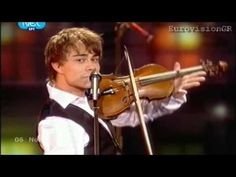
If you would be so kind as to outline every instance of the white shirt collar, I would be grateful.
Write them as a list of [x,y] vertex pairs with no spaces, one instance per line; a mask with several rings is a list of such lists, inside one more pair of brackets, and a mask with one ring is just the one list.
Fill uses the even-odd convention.
[[47,89],[49,94],[49,98],[54,100],[60,104],[63,108],[65,108],[70,104],[81,102],[83,103],[84,102],[87,100],[86,96],[84,97],[80,97],[76,95],[74,95],[72,94],[59,89],[53,86],[52,87],[52,83],[48,82],[46,86],[47,86]]

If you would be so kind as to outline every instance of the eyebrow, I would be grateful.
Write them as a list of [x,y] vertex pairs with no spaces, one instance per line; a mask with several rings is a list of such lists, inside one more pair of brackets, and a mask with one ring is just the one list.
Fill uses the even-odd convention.
[[[73,55],[71,56],[73,57],[86,57],[90,54],[75,54]],[[94,53],[93,57],[99,57],[99,55],[95,54]]]
[[83,56],[88,56],[88,54],[76,54],[72,55],[72,57]]

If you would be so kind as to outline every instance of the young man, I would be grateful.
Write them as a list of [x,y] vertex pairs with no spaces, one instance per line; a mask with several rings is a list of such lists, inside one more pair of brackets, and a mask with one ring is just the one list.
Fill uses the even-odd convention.
[[[41,112],[40,119],[38,126],[38,140],[45,154],[94,154],[93,111],[90,107],[86,95],[86,91],[91,87],[90,74],[95,71],[99,73],[100,67],[99,63],[102,57],[102,38],[97,33],[85,28],[70,28],[61,30],[58,34],[51,37],[45,48],[45,62],[48,69],[49,77],[49,81],[47,87],[49,94],[49,101],[44,107]],[[179,108],[182,104],[186,102],[186,97],[187,89],[200,85],[200,82],[205,80],[205,72],[198,72],[198,73],[187,75],[174,81],[174,90],[171,96],[162,100],[149,101],[147,100],[141,100],[145,121],[151,121],[161,116],[171,113]],[[100,127],[100,154],[116,154],[117,148],[112,131],[111,124],[118,127],[129,126],[135,126],[139,124],[138,114],[135,110],[135,106],[131,104],[131,107],[122,113],[115,119],[109,122],[99,119]],[[181,65],[177,62],[173,68],[178,71]]]

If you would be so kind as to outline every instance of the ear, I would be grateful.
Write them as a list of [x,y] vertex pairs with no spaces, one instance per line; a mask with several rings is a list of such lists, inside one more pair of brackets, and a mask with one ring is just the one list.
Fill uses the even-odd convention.
[[51,62],[51,65],[56,72],[61,73],[62,73],[61,65],[62,67],[62,65],[57,62],[53,62],[52,64]]

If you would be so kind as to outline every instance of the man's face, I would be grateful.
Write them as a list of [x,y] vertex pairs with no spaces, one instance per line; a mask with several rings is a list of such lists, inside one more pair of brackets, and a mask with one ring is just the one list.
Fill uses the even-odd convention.
[[100,71],[99,58],[100,60],[99,56],[94,53],[89,52],[83,44],[79,44],[79,50],[77,50],[71,49],[67,54],[66,60],[60,67],[60,77],[61,77],[63,81],[62,82],[65,87],[66,85],[66,88],[74,90],[77,89],[81,91],[83,91],[91,87],[90,77],[91,73],[95,71],[98,72]]

